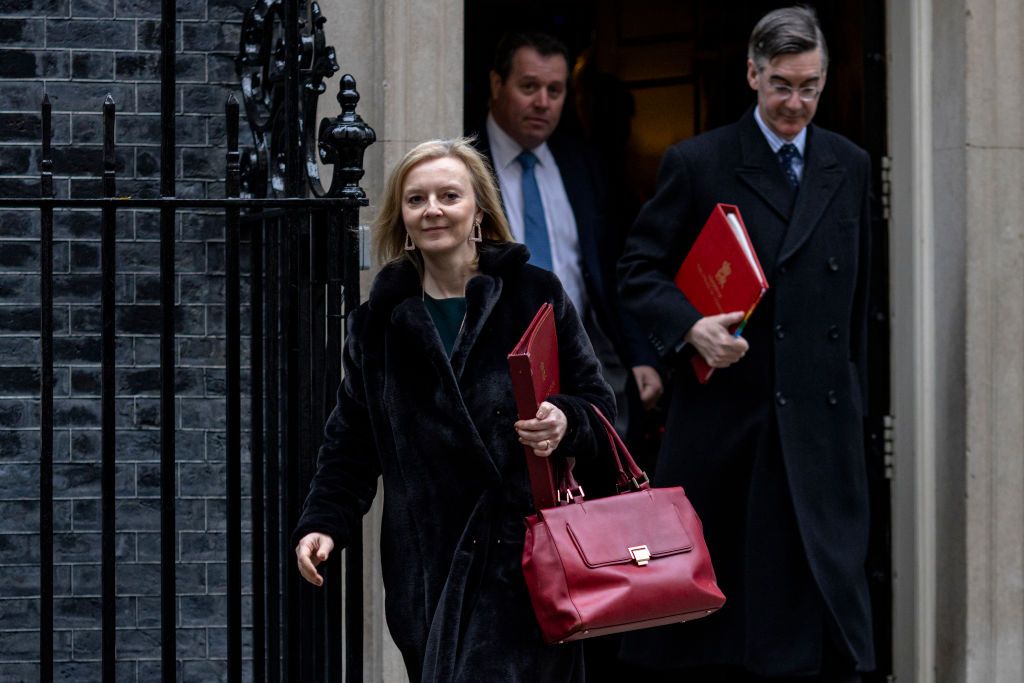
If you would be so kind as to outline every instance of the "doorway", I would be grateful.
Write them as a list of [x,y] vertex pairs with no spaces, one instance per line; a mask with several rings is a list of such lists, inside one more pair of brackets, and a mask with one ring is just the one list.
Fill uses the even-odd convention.
[[[465,131],[480,131],[487,112],[488,73],[498,38],[507,30],[541,30],[562,38],[573,56],[573,88],[560,125],[600,143],[601,152],[610,168],[619,170],[611,185],[626,196],[628,205],[637,206],[652,195],[661,154],[673,143],[738,119],[754,100],[745,79],[746,43],[752,26],[766,12],[789,3],[748,0],[727,3],[714,0],[479,0],[465,2]],[[864,680],[883,682],[892,671],[891,490],[887,419],[890,412],[887,125],[886,110],[886,17],[884,0],[842,4],[820,0],[806,3],[815,8],[829,44],[829,84],[820,103],[814,123],[841,133],[869,152],[872,162],[872,273],[869,324],[870,375],[866,459],[871,487],[873,528],[868,564],[875,623],[877,671]]]

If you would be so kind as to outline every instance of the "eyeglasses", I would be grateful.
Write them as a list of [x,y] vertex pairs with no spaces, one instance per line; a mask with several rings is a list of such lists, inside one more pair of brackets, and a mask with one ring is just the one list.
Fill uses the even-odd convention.
[[810,86],[795,89],[792,86],[781,84],[776,84],[772,83],[770,87],[773,96],[781,100],[789,100],[795,90],[800,100],[804,102],[814,102],[820,95],[822,91],[818,88]]

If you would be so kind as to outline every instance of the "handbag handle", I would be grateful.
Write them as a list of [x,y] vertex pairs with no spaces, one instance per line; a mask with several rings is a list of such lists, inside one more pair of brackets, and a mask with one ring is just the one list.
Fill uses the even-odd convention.
[[[650,488],[649,480],[645,472],[639,468],[625,444],[613,426],[596,405],[589,404],[600,421],[607,437],[616,469],[616,486],[618,493],[642,490]],[[576,459],[567,458],[564,466],[561,470],[561,476],[556,494],[556,500],[558,505],[584,501],[584,492],[572,474]]]

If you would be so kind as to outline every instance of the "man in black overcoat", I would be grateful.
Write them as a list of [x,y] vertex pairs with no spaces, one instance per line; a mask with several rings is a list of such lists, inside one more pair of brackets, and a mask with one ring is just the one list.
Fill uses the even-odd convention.
[[[868,501],[862,430],[866,393],[866,314],[869,244],[869,159],[865,152],[841,136],[810,124],[827,77],[827,48],[814,13],[803,7],[776,10],[759,21],[750,38],[747,77],[758,103],[736,123],[681,142],[665,152],[655,194],[640,212],[618,266],[623,306],[639,320],[657,350],[675,370],[675,386],[655,481],[658,486],[683,485],[703,521],[706,539],[727,602],[723,610],[703,620],[627,635],[621,655],[644,668],[689,673],[688,681],[804,680],[849,682],[874,668],[869,597],[864,567],[868,537]],[[729,333],[743,316],[742,311],[702,317],[673,284],[673,275],[717,202],[737,205],[770,286],[739,338]],[[716,370],[707,384],[698,384],[688,361],[697,352]]]
[[[531,262],[557,274],[579,313],[610,381],[616,389],[620,417],[636,424],[643,406],[652,407],[663,391],[655,351],[634,320],[621,313],[616,288],[615,264],[620,255],[614,226],[609,224],[608,188],[602,166],[593,153],[578,137],[556,131],[568,94],[569,54],[566,46],[549,34],[507,33],[497,45],[490,81],[489,114],[477,137],[477,145],[493,165],[513,235],[531,249]],[[530,197],[522,189],[525,171],[518,157],[526,152],[535,158],[531,171],[541,200],[533,206],[546,220],[548,261],[538,263],[538,244],[532,243],[526,225],[530,219]],[[617,371],[627,376],[616,379]]]

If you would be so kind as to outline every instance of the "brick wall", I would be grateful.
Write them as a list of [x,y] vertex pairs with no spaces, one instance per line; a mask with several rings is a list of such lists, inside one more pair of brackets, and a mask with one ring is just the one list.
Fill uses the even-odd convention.
[[[0,195],[38,195],[40,100],[46,92],[52,104],[56,191],[59,196],[96,196],[100,190],[102,101],[109,92],[117,105],[118,193],[149,198],[159,193],[159,0],[0,0]],[[190,681],[223,679],[226,648],[224,453],[223,220],[221,216],[182,211],[177,224],[177,514],[179,558],[177,569],[179,679]],[[55,669],[58,680],[88,681],[100,679],[100,421],[99,212],[61,211],[55,215],[55,476]],[[117,602],[119,681],[152,680],[159,675],[159,272],[158,214],[126,211],[118,213],[117,337]],[[0,209],[0,681],[38,680],[39,601],[38,548],[39,376],[39,212]],[[223,195],[225,97],[236,87],[233,61],[242,13],[252,0],[178,0],[178,47],[177,188],[179,196],[214,197]],[[243,620],[249,624],[249,597],[243,601]],[[243,525],[248,528],[248,500],[243,500]],[[245,562],[242,581],[247,584],[251,565]],[[243,466],[243,491],[249,479]],[[248,654],[249,632],[242,639]]]

